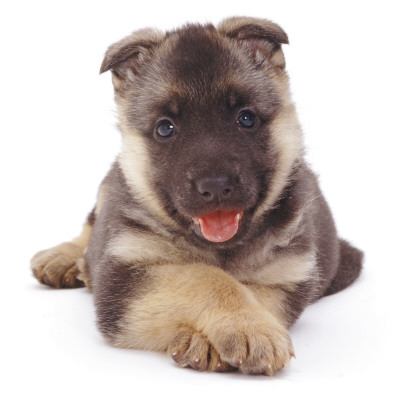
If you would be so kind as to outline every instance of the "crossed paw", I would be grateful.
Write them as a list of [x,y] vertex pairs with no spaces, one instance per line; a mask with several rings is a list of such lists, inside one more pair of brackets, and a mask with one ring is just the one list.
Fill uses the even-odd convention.
[[201,371],[209,371],[224,372],[238,369],[245,374],[259,374],[274,375],[288,365],[294,353],[290,337],[284,328],[272,328],[266,323],[244,324],[238,330],[228,327],[216,329],[211,340],[203,334],[188,327],[181,328],[168,348],[169,353],[177,364],[182,367],[189,367]]

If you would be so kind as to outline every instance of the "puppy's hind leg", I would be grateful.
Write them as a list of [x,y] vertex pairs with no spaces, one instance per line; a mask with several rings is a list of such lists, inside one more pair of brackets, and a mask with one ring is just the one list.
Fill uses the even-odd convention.
[[90,288],[90,283],[83,256],[88,244],[91,233],[94,216],[92,211],[83,227],[81,234],[70,242],[66,242],[52,248],[38,252],[31,260],[31,268],[33,275],[37,278],[39,282],[55,288],[73,288],[87,286]]
[[324,296],[334,294],[344,289],[354,282],[357,279],[361,272],[362,268],[363,256],[364,258],[363,252],[356,248],[346,241],[342,239],[339,240],[340,248],[340,253],[339,266],[336,275],[327,290],[325,291]]

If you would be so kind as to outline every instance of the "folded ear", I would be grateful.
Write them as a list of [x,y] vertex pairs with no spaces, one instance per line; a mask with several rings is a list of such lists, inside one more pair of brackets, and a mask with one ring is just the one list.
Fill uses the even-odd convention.
[[100,73],[101,73],[111,70],[115,77],[125,79],[129,72],[137,74],[140,68],[146,61],[156,48],[163,40],[164,34],[152,29],[144,29],[135,32],[121,40],[111,45],[106,52],[105,56],[100,69]]
[[234,17],[226,19],[219,24],[218,28],[219,32],[230,38],[238,41],[250,50],[256,62],[261,63],[267,59],[270,63],[276,67],[281,68],[285,68],[285,60],[281,48],[281,44],[287,44],[289,43],[287,34],[276,24],[268,20],[245,17]]

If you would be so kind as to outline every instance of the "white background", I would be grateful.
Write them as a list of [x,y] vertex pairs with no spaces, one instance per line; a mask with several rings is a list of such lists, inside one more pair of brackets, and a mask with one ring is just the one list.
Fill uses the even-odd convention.
[[[10,1],[0,5],[0,86],[1,262],[0,397],[4,399],[30,398],[34,399],[111,397],[116,399],[189,398],[230,399],[255,398],[359,398],[367,394],[386,399],[398,398],[399,352],[399,190],[399,43],[400,33],[395,1],[248,1],[148,2],[110,0],[106,2]],[[308,159],[320,176],[321,185],[334,213],[339,232],[366,252],[365,269],[360,279],[349,289],[310,306],[291,331],[297,357],[286,371],[274,378],[202,373],[177,368],[166,355],[115,349],[105,343],[96,329],[92,298],[86,289],[55,291],[38,285],[30,274],[29,259],[35,252],[74,237],[94,203],[97,186],[119,150],[110,73],[99,76],[98,72],[106,46],[135,30],[149,26],[168,29],[189,21],[218,23],[221,19],[234,14],[269,18],[281,25],[289,35],[290,45],[284,47],[294,97],[305,133]]]

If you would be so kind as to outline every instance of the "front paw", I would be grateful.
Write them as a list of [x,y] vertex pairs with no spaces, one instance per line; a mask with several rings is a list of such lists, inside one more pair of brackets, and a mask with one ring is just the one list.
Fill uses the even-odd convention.
[[36,254],[31,261],[31,269],[35,277],[42,283],[55,288],[69,288],[86,286],[81,276],[85,269],[83,258],[83,249],[80,247],[70,242],[66,242],[53,248],[42,251]]
[[294,352],[290,337],[286,329],[277,323],[265,321],[247,316],[237,319],[230,319],[222,324],[216,324],[209,337],[216,350],[219,354],[222,360],[239,369],[243,374],[265,374],[269,376],[274,375],[288,365]]
[[224,372],[235,370],[232,366],[222,360],[206,336],[188,327],[181,327],[172,341],[168,348],[168,352],[177,364],[182,367],[190,367],[199,371]]

